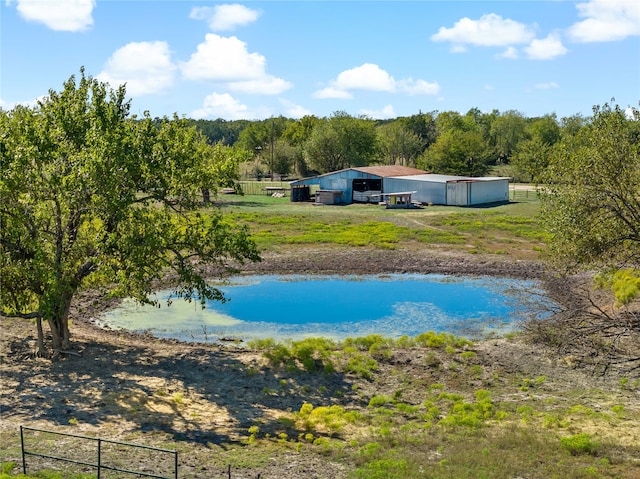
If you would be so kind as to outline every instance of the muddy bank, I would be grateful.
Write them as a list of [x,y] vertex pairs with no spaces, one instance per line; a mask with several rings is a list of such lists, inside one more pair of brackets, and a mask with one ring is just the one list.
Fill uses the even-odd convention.
[[547,274],[543,263],[536,261],[513,261],[493,255],[467,255],[424,251],[414,252],[405,250],[331,249],[314,248],[280,253],[270,253],[263,255],[262,261],[238,266],[244,272],[256,273],[295,274],[362,274],[405,273],[471,275],[484,275],[522,279],[543,279]]

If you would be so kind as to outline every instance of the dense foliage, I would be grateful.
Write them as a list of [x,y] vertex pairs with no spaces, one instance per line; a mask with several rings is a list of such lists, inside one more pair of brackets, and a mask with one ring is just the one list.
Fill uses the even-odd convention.
[[[561,267],[569,271],[594,268],[612,272],[627,268],[637,269],[640,263],[640,111],[634,110],[632,119],[617,106],[613,107],[606,104],[602,107],[595,107],[593,118],[574,134],[564,135],[562,139],[550,152],[548,165],[540,175],[544,186],[542,198],[542,218],[552,235],[549,245],[550,257]],[[630,283],[637,283],[637,275],[628,274],[612,282],[612,286],[626,277]],[[617,299],[624,297],[628,301],[634,296],[627,292]]]
[[404,165],[422,168],[434,173],[473,176],[496,174],[511,176],[515,181],[528,182],[537,179],[548,163],[550,148],[567,135],[573,135],[586,125],[588,120],[578,115],[560,119],[554,114],[528,118],[519,112],[511,110],[502,113],[496,110],[486,113],[474,107],[465,114],[450,111],[419,113],[406,117],[384,120],[376,120],[339,111],[327,118],[320,118],[310,115],[297,120],[281,117],[255,121],[188,120],[207,137],[209,144],[221,142],[228,146],[234,146],[253,156],[250,167],[244,169],[246,178],[307,176],[353,166],[384,165]]
[[0,156],[2,171],[0,179],[0,242],[2,287],[0,293],[3,314],[37,318],[40,350],[44,348],[41,321],[48,321],[52,335],[54,351],[66,350],[70,342],[68,315],[72,298],[86,282],[114,283],[116,293],[150,303],[155,280],[161,280],[171,269],[177,295],[202,300],[223,298],[221,292],[207,284],[204,278],[203,264],[216,263],[224,269],[227,260],[257,260],[257,252],[245,229],[235,227],[218,213],[200,214],[202,188],[215,188],[233,175],[233,160],[229,165],[220,150],[211,150],[197,130],[178,118],[155,121],[146,116],[140,119],[130,117],[124,87],[114,91],[82,72],[79,82],[72,75],[61,92],[53,91],[34,108],[19,106],[10,111],[0,111]]

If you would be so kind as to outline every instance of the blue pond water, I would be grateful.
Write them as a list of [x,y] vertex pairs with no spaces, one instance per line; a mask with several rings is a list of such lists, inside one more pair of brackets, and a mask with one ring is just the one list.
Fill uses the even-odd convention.
[[[247,341],[258,338],[297,339],[312,336],[323,336],[338,339],[375,334],[391,337],[414,336],[427,331],[447,332],[466,337],[480,337],[493,333],[502,334],[511,330],[532,312],[526,306],[533,293],[542,293],[535,282],[509,279],[458,277],[438,275],[403,275],[376,276],[253,276],[232,278],[228,283],[217,285],[229,299],[226,303],[210,302],[203,311],[198,304],[175,299],[170,307],[140,306],[128,300],[102,317],[100,323],[111,328],[150,332],[155,336],[190,341],[215,341],[221,338],[235,338]],[[167,299],[169,292],[160,292],[157,297],[162,301]]]

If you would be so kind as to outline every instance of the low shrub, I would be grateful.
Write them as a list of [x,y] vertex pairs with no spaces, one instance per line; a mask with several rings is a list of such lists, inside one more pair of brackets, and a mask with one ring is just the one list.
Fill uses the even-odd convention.
[[581,433],[575,435],[563,437],[559,440],[562,446],[573,455],[594,455],[597,448],[597,445],[588,433]]

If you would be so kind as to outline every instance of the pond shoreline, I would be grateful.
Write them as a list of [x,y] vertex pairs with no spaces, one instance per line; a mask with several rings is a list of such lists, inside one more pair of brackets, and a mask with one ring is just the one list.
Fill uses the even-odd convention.
[[[317,275],[324,276],[394,274],[439,274],[455,276],[483,276],[524,280],[536,280],[540,282],[540,286],[555,302],[562,302],[566,292],[565,287],[559,288],[543,262],[531,260],[509,260],[509,258],[497,258],[493,255],[483,255],[455,254],[437,251],[377,250],[365,248],[350,248],[298,247],[285,252],[273,252],[263,253],[261,261],[253,263],[229,263],[234,270],[230,273],[209,265],[205,270],[212,280],[229,275]],[[72,320],[81,322],[105,333],[113,332],[96,324],[97,317],[121,304],[121,298],[109,298],[105,290],[87,290],[78,293],[70,314]],[[171,288],[172,280],[170,275],[155,285],[158,290]]]
[[[527,280],[481,276],[410,273],[320,275],[290,274],[238,275],[216,284],[230,301],[223,303],[215,301],[207,302],[205,309],[181,299],[173,299],[171,308],[163,307],[140,306],[129,300],[124,301],[119,307],[102,315],[97,324],[108,328],[149,333],[162,338],[218,343],[223,338],[233,338],[238,344],[269,338],[279,341],[297,340],[317,336],[341,342],[350,337],[377,335],[395,339],[401,336],[415,337],[427,331],[451,334],[473,340],[504,335],[514,330],[520,322],[532,317],[539,318],[541,309],[531,301],[532,294],[543,302],[545,295],[538,280]],[[157,291],[157,299],[164,305],[171,294],[170,290]]]
[[476,255],[445,252],[434,250],[427,251],[393,250],[377,250],[361,248],[342,249],[314,247],[295,249],[285,252],[270,252],[263,255],[260,262],[237,265],[243,274],[267,273],[280,274],[365,274],[408,273],[493,276],[518,279],[543,279],[549,275],[545,264],[536,260],[514,260],[509,257],[500,257],[496,255]]

